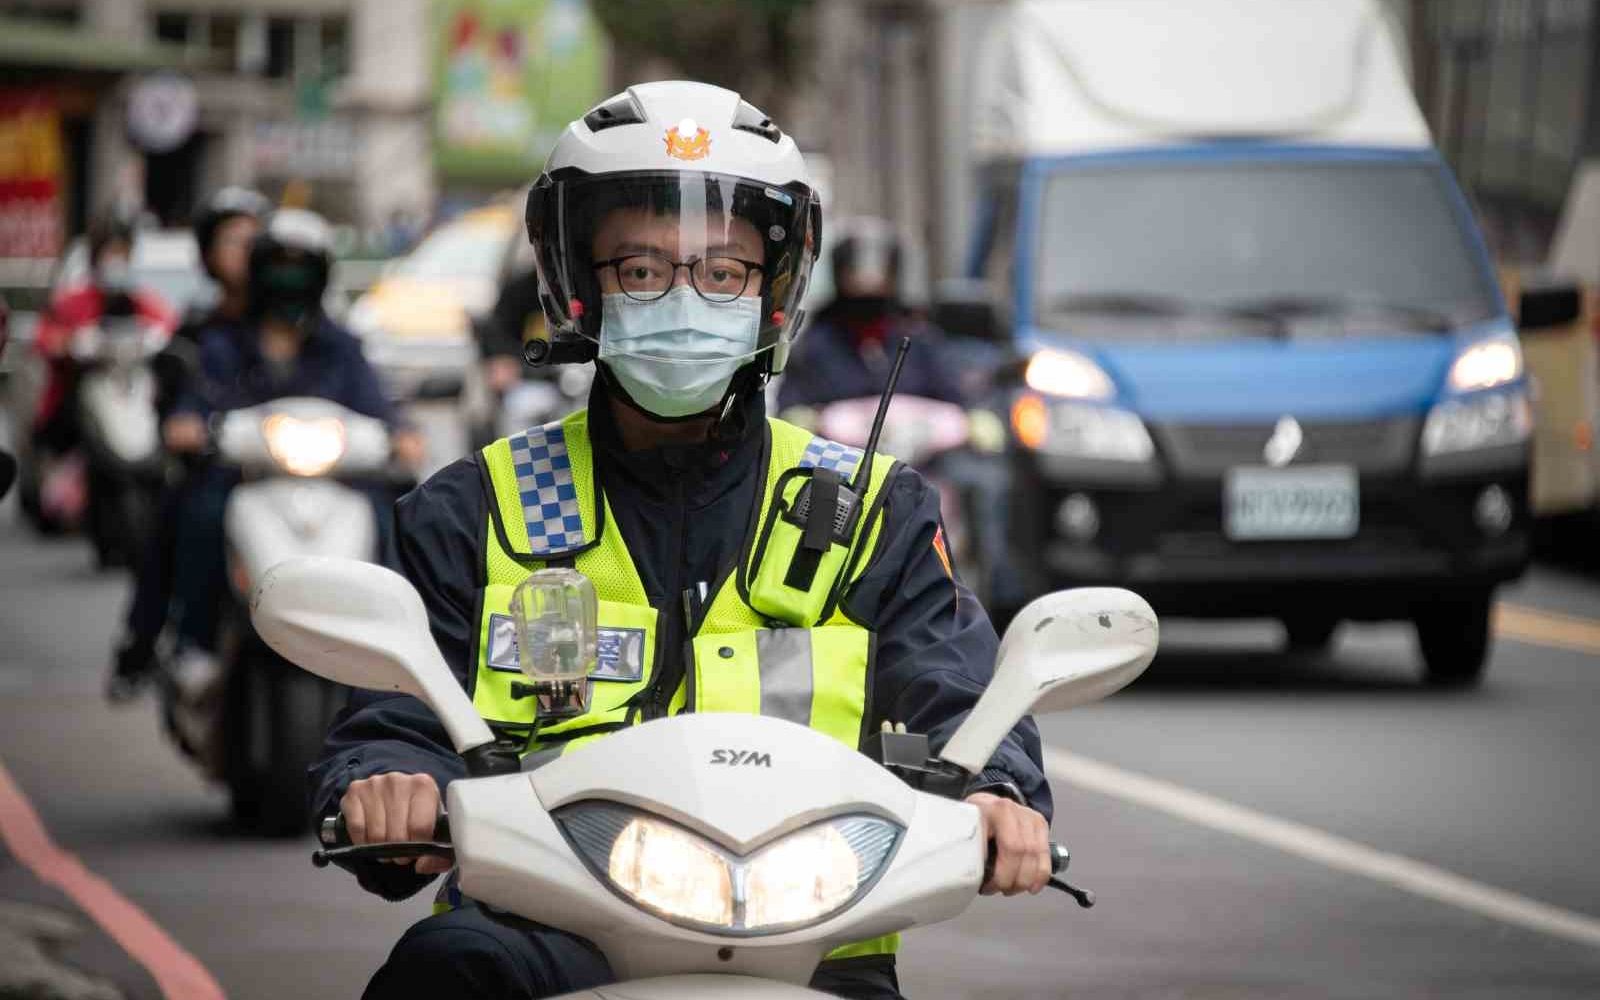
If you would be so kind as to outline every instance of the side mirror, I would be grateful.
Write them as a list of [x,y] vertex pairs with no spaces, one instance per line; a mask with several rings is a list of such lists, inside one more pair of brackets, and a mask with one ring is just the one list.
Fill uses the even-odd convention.
[[970,279],[944,279],[937,284],[930,313],[930,320],[949,336],[974,338],[989,343],[1001,343],[1007,340],[1001,327],[998,314],[990,298],[988,286],[984,282]]
[[493,735],[454,676],[434,642],[420,595],[405,577],[383,567],[351,559],[303,557],[282,561],[264,573],[251,598],[252,625],[268,646],[292,662],[320,676],[352,687],[409,693],[423,700],[439,717],[459,754],[493,742]]
[[1568,327],[1579,319],[1582,312],[1581,291],[1575,284],[1556,283],[1546,285],[1525,287],[1520,293],[1518,311],[1518,329],[1522,333]]
[[1014,618],[1000,645],[995,675],[969,716],[939,755],[975,775],[987,765],[1002,739],[1024,714],[1061,711],[1107,697],[1138,677],[1155,657],[1159,639],[1158,619],[1148,603],[1136,594],[1119,588],[1083,588],[1050,593],[1031,602]]

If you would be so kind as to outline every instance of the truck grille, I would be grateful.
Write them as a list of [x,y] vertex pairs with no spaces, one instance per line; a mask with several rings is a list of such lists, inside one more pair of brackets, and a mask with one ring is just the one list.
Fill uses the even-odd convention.
[[[1373,421],[1325,423],[1301,422],[1304,442],[1293,464],[1331,463],[1348,464],[1365,473],[1394,472],[1410,467],[1419,429],[1416,417],[1404,417]],[[1174,471],[1181,475],[1216,476],[1235,466],[1265,464],[1263,449],[1274,431],[1275,422],[1256,424],[1222,424],[1154,425],[1152,429]]]

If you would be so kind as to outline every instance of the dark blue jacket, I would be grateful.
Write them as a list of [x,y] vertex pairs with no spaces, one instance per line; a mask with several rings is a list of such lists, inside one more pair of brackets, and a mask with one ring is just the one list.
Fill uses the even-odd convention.
[[897,388],[898,396],[918,396],[960,404],[966,403],[958,375],[946,354],[944,338],[936,328],[907,315],[890,321],[883,343],[862,350],[853,334],[824,310],[796,341],[778,388],[779,413],[793,406],[817,407],[842,400],[879,395],[883,390],[901,337],[913,339]]
[[[933,540],[940,526],[939,493],[919,473],[903,466],[887,484],[880,551],[842,602],[846,613],[878,634],[871,705],[874,730],[883,719],[903,723],[941,747],[970,710],[992,675],[997,649],[996,633],[974,594],[948,573]],[[613,517],[604,530],[621,530],[652,606],[667,609],[656,643],[664,670],[681,670],[685,630],[678,595],[700,581],[715,581],[738,555],[763,481],[764,409],[759,392],[746,401],[743,432],[730,442],[624,452],[612,419],[603,379],[597,379],[588,409],[597,469]],[[484,576],[484,544],[489,518],[488,476],[475,455],[446,467],[399,502],[390,565],[415,583],[427,608],[434,638],[464,687],[470,691],[477,671],[470,661],[471,637],[478,629],[477,593]],[[312,803],[318,817],[334,809],[351,781],[386,772],[429,773],[441,788],[466,770],[430,709],[411,696],[357,691],[329,733],[322,761],[312,768]],[[1001,746],[983,780],[1012,782],[1048,818],[1053,810],[1037,730],[1030,718],[1019,725]],[[426,882],[407,869],[371,864],[357,874],[365,887],[393,899],[409,895]]]
[[278,374],[262,355],[255,326],[243,323],[217,322],[200,333],[198,341],[198,371],[174,406],[174,412],[188,412],[203,416],[249,407],[280,398],[302,396],[326,399],[391,424],[396,422],[396,411],[383,392],[377,374],[364,357],[359,339],[325,316],[307,337],[289,371]]

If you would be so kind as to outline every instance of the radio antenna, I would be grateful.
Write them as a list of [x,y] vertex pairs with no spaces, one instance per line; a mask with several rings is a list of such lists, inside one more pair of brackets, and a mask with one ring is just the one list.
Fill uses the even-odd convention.
[[871,468],[887,413],[911,343],[910,337],[902,337],[885,387],[882,394],[867,444],[850,490],[861,497],[864,486],[870,482]]

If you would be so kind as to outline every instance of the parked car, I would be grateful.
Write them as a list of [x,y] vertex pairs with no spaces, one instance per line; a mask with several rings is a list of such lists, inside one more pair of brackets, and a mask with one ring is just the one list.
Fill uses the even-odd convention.
[[375,284],[354,302],[346,319],[352,331],[363,340],[364,349],[395,399],[411,399],[420,394],[436,397],[459,392],[468,369],[477,364],[478,348],[472,327],[475,320],[491,311],[501,285],[514,265],[518,245],[525,242],[520,199],[507,198],[463,214],[431,231],[410,253],[387,266]]
[[1146,594],[1162,615],[1280,618],[1292,647],[1323,648],[1344,619],[1414,622],[1428,681],[1446,686],[1477,683],[1487,662],[1493,590],[1525,570],[1529,549],[1528,470],[1532,416],[1521,348],[1474,220],[1409,91],[1401,35],[1376,0],[1246,6],[1221,0],[1159,0],[1134,6],[1077,0],[1023,0],[998,11],[973,87],[976,152],[986,179],[971,278],[985,280],[1020,362],[1009,414],[1013,481],[1008,531],[1014,564],[1029,576],[1028,596],[1063,586],[1110,582]]

